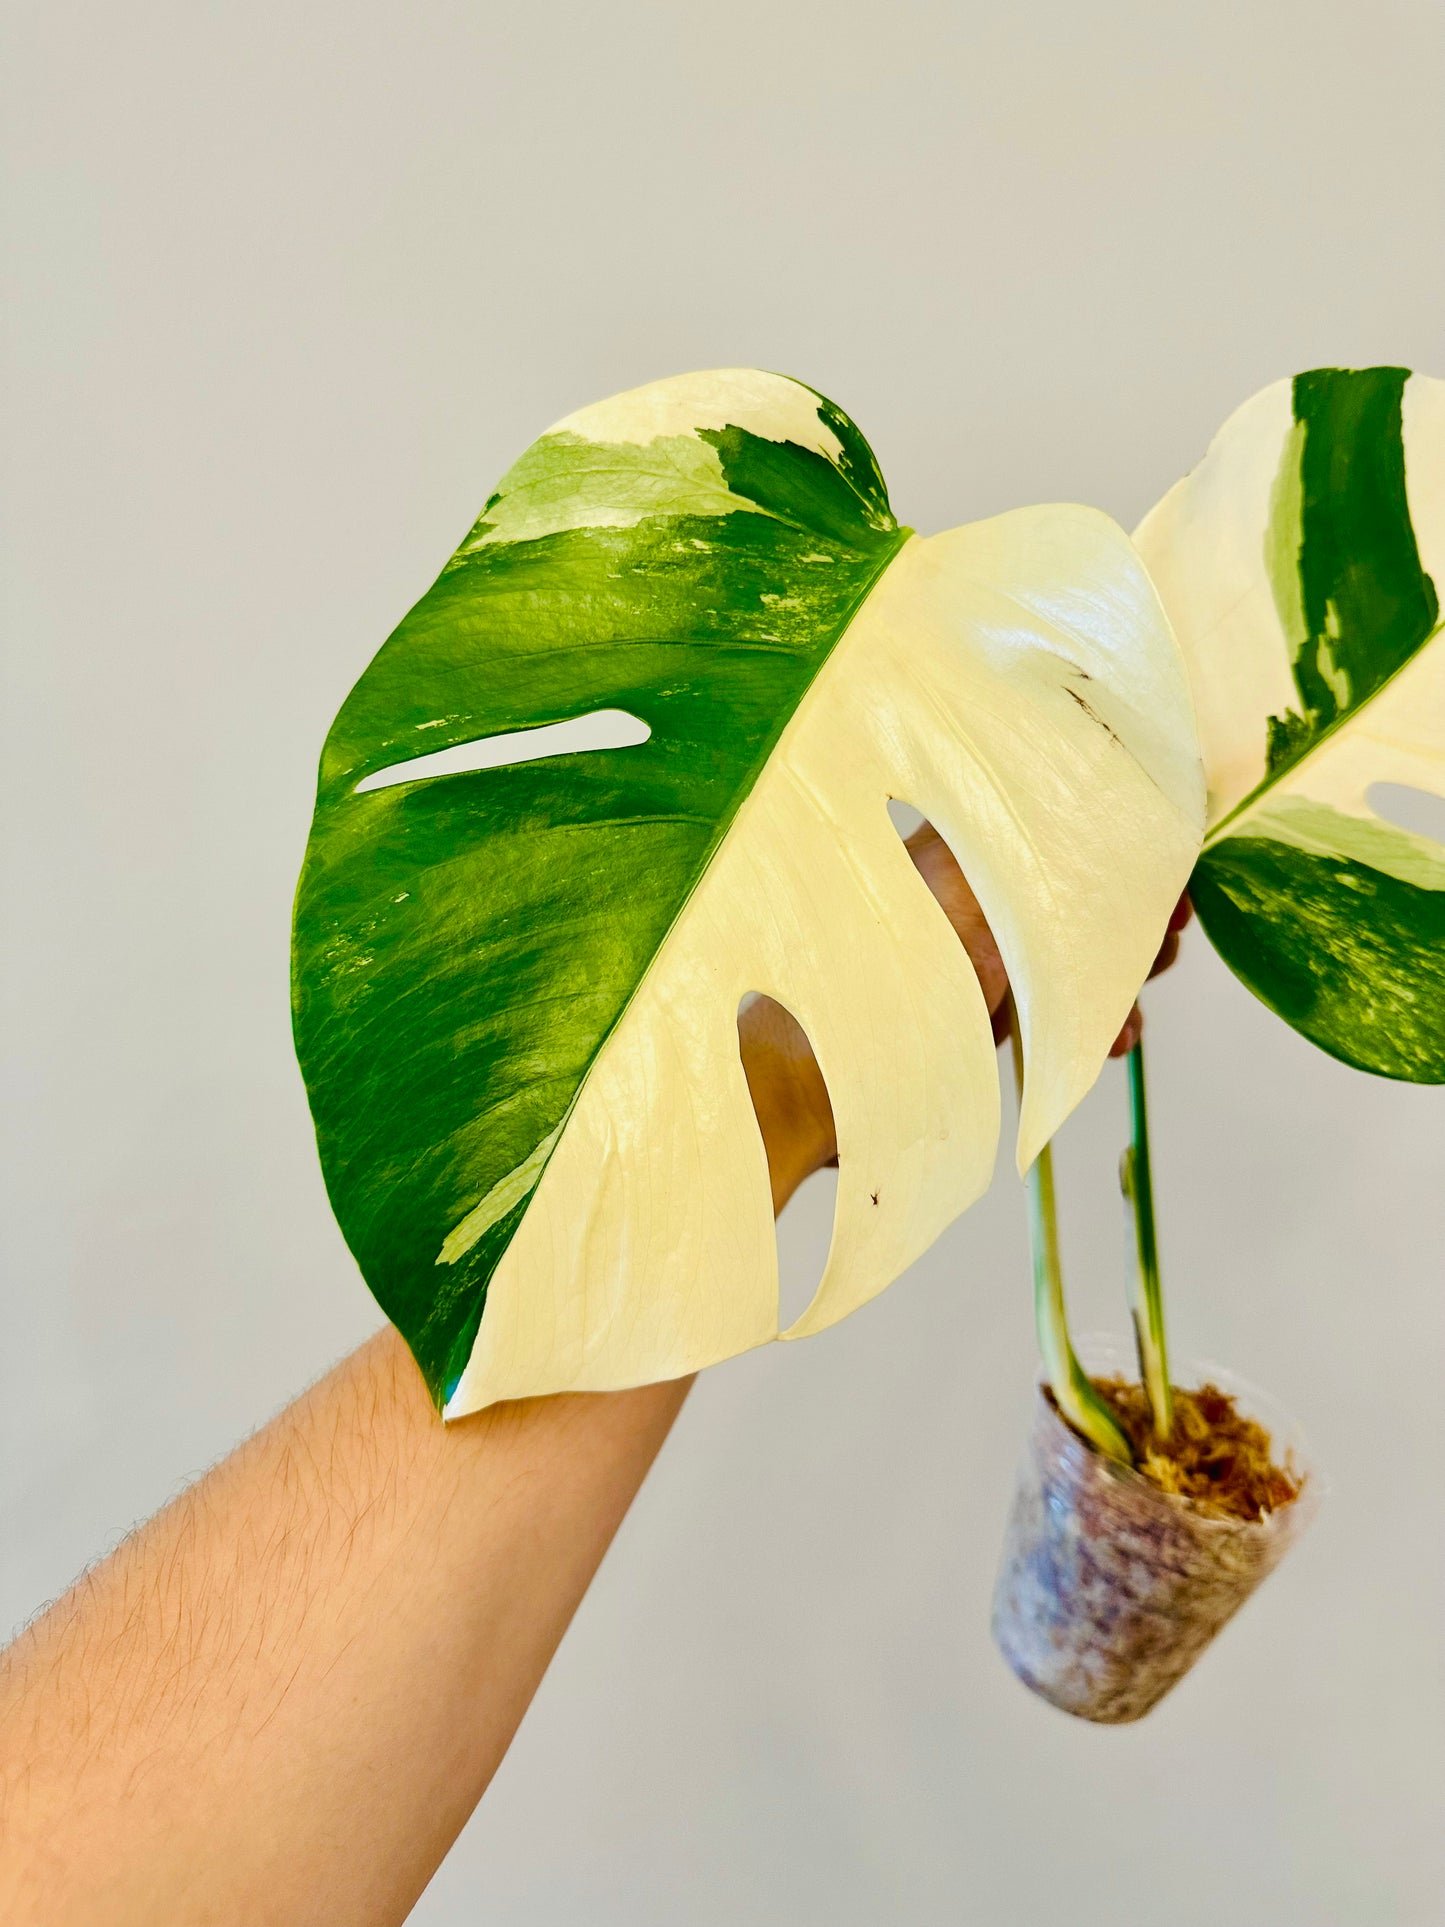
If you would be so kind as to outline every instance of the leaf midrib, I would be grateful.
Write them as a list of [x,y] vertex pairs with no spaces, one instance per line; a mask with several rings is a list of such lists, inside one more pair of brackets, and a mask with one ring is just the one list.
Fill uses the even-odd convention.
[[793,719],[798,715],[818,678],[857,619],[858,615],[890,566],[916,533],[910,526],[898,524],[895,539],[866,578],[829,645],[783,719],[737,789],[735,804],[720,821],[690,886],[681,899],[632,990],[595,1047],[554,1130],[555,1143],[522,1207],[524,1216],[540,1188],[597,1062],[647,985],[655,965],[708,874],[720,848],[750,797]]

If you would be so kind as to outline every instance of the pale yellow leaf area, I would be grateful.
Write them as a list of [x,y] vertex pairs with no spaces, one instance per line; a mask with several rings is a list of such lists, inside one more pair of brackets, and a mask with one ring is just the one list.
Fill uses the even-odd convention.
[[1283,379],[1257,394],[1232,415],[1211,444],[1205,459],[1147,514],[1133,534],[1194,671],[1193,693],[1208,791],[1209,823],[1219,823],[1266,775],[1267,719],[1299,706],[1292,670],[1293,643],[1280,625],[1264,542],[1282,454],[1294,427],[1291,382]]
[[[1177,649],[1146,574],[1122,530],[1092,509],[1046,506],[905,543],[832,652],[590,1072],[517,1233],[493,1276],[476,1345],[446,1411],[452,1417],[519,1395],[617,1388],[679,1376],[775,1339],[819,1333],[882,1292],[990,1183],[1000,1126],[999,1082],[988,1014],[969,960],[898,838],[887,811],[890,797],[915,805],[936,824],[972,883],[1005,955],[1022,1014],[1027,1071],[1018,1156],[1029,1163],[1090,1087],[1151,963],[1200,845],[1204,801],[1189,693]],[[739,1059],[736,1006],[750,990],[777,998],[807,1030],[829,1088],[839,1139],[838,1202],[828,1263],[811,1305],[787,1331],[778,1330],[778,1277],[766,1160]]]

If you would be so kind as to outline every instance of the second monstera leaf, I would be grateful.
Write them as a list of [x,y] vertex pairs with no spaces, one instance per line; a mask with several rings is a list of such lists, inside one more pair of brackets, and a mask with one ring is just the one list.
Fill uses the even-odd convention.
[[1166,496],[1135,533],[1190,665],[1209,791],[1209,833],[1190,889],[1210,938],[1242,980],[1292,1025],[1333,1055],[1368,1071],[1417,1082],[1445,1082],[1445,846],[1384,820],[1371,805],[1372,786],[1389,782],[1445,799],[1445,651],[1438,586],[1445,577],[1445,384],[1398,368],[1318,369],[1264,390],[1230,418],[1201,465]]
[[[344,705],[327,741],[295,920],[295,1028],[330,1196],[363,1272],[451,1415],[523,1394],[618,1387],[682,1374],[769,1340],[820,1331],[883,1289],[989,1182],[999,1127],[998,1079],[987,1011],[969,961],[891,826],[890,798],[928,814],[969,876],[1010,967],[1028,1056],[1019,1156],[1030,1161],[1091,1084],[1149,966],[1200,843],[1203,799],[1186,677],[1152,587],[1125,535],[1101,514],[1075,507],[1029,509],[923,540],[897,524],[869,447],[841,411],[796,381],[736,369],[668,380],[569,416],[521,457],[433,587],[383,647]],[[784,1003],[811,1038],[831,1094],[841,1155],[836,1223],[826,1273],[805,1315],[781,1334],[767,1166],[739,1057],[736,1008],[754,990]]]

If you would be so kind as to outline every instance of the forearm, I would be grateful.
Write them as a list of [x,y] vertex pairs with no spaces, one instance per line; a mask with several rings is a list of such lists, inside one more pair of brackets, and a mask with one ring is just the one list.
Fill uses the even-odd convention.
[[5,1872],[0,1873],[0,1916],[17,1927],[167,1922],[388,1923],[402,1920],[485,1789],[580,1599],[687,1393],[689,1380],[620,1393],[517,1402],[442,1429],[400,1341],[388,1331],[364,1347],[138,1533],[44,1616],[5,1657],[0,1679]]
[[[0,1917],[11,1927],[185,1927],[199,1922],[374,1927],[402,1921],[487,1786],[580,1600],[692,1382],[505,1404],[444,1429],[400,1340],[389,1330],[361,1349],[126,1542],[0,1657]],[[769,1159],[775,1208],[831,1153],[831,1115],[803,1035],[779,1007],[760,1002],[745,1017],[744,1057]]]

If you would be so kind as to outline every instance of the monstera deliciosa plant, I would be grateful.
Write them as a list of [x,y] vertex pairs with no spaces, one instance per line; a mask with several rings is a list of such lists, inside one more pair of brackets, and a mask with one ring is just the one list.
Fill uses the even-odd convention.
[[[1017,1155],[1028,1168],[1095,1079],[1156,951],[1200,847],[1205,801],[1186,672],[1153,586],[1127,536],[1103,514],[1075,506],[1029,508],[925,538],[898,524],[869,446],[841,410],[796,380],[730,369],[663,381],[568,416],[520,457],[440,575],[365,671],[329,732],[295,916],[295,1030],[329,1192],[348,1245],[449,1416],[522,1394],[613,1388],[680,1375],[774,1339],[820,1332],[886,1287],[990,1182],[1001,1113],[990,1019],[970,962],[892,826],[891,799],[931,818],[970,881],[999,944],[1015,996],[1025,1075]],[[781,1333],[768,1171],[737,1048],[736,1010],[750,991],[776,998],[804,1027],[828,1086],[840,1148],[837,1216],[826,1271],[804,1315]]]
[[[681,1375],[765,1342],[820,1332],[884,1289],[990,1182],[1001,1118],[991,1023],[972,965],[892,826],[895,800],[930,817],[972,886],[1008,971],[1044,1386],[995,1594],[995,1634],[1015,1670],[1046,1699],[1093,1720],[1138,1719],[1170,1688],[1301,1529],[1305,1477],[1220,1387],[1171,1384],[1155,1233],[1142,1045],[1129,1054],[1133,1138],[1121,1169],[1138,1245],[1132,1293],[1139,1385],[1089,1375],[1067,1333],[1049,1140],[1095,1080],[1187,883],[1207,933],[1241,980],[1307,1037],[1349,1064],[1398,1078],[1445,1082],[1445,847],[1376,810],[1381,783],[1445,796],[1445,667],[1436,584],[1445,561],[1445,383],[1381,368],[1312,371],[1257,395],[1134,534],[1085,507],[1034,507],[926,538],[897,523],[868,445],[841,410],[796,380],[737,369],[666,380],[568,416],[521,456],[445,568],[356,684],[328,736],[295,918],[294,1024],[329,1192],[348,1243],[448,1417],[521,1395],[616,1388]],[[835,1120],[840,1183],[829,1260],[811,1304],[782,1332],[767,1160],[738,1050],[737,1010],[748,993],[766,993],[796,1017],[816,1052]]]

